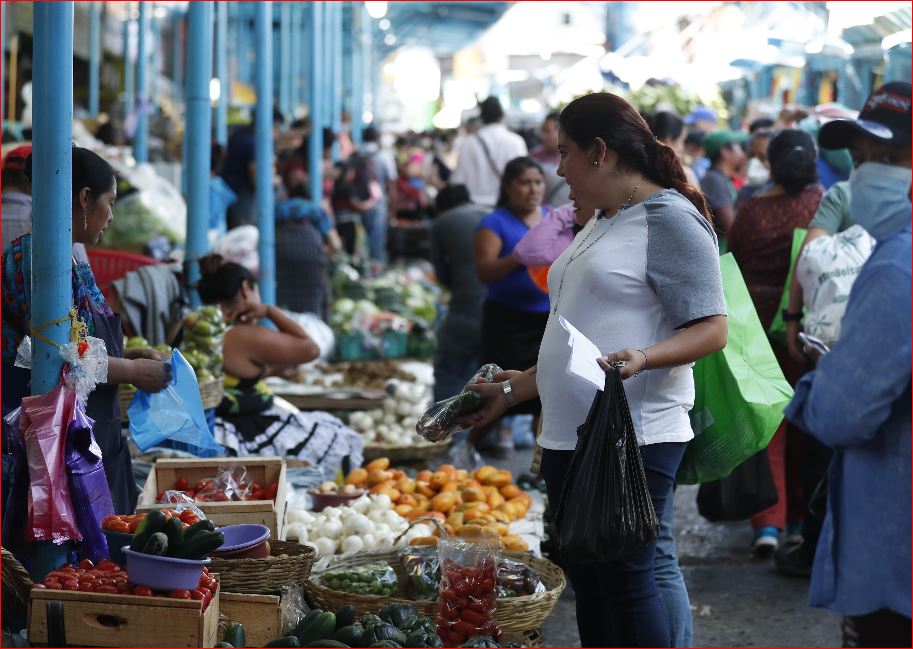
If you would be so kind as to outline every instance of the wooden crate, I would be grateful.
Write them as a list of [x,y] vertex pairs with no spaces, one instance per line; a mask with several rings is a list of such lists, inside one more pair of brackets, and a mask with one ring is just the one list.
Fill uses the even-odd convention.
[[221,594],[220,603],[220,628],[231,623],[239,623],[244,626],[247,646],[262,647],[268,642],[282,636],[282,615],[281,608],[284,603],[283,597],[275,595],[243,594],[226,592]]
[[167,508],[171,505],[156,502],[157,495],[164,490],[171,489],[178,477],[185,477],[191,485],[201,480],[215,477],[219,467],[237,464],[246,467],[248,478],[264,487],[274,482],[278,483],[278,490],[275,502],[266,500],[256,501],[214,502],[195,503],[218,526],[252,523],[266,525],[270,530],[272,539],[280,539],[284,523],[287,497],[286,484],[286,461],[278,457],[244,457],[239,458],[189,459],[157,459],[138,499],[137,512],[147,512],[153,509]]
[[28,639],[31,644],[45,644],[49,643],[47,603],[53,601],[62,602],[67,647],[215,647],[217,636],[220,606],[220,594],[218,588],[205,612],[201,611],[203,602],[159,597],[148,597],[55,590],[33,589],[30,593],[28,621]]

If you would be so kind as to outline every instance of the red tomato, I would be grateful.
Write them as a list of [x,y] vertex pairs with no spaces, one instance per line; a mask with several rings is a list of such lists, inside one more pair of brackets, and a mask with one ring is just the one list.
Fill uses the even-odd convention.
[[109,585],[114,586],[116,581],[111,577],[100,577],[96,580],[99,585]]
[[275,499],[277,495],[278,489],[278,484],[274,482],[270,484],[266,491],[267,499]]
[[122,567],[110,560],[104,560],[97,565],[97,569],[103,572],[118,572],[122,571]]
[[137,596],[144,596],[149,597],[153,596],[153,591],[149,588],[145,586],[138,586],[133,589],[133,594]]
[[195,589],[190,592],[190,597],[192,600],[203,601],[205,600],[205,594],[198,589]]
[[162,502],[164,501],[164,497],[165,491],[163,490],[158,493],[156,497],[156,501],[158,502]]
[[185,523],[192,524],[199,521],[199,519],[195,513],[191,509],[187,509],[181,512],[180,517],[181,521]]
[[462,618],[468,622],[477,625],[485,624],[488,620],[486,615],[479,611],[471,607],[468,607],[462,610]]
[[102,528],[107,530],[108,525],[113,521],[120,520],[120,517],[117,515],[109,515],[102,520]]
[[203,585],[207,589],[213,594],[217,591],[218,587],[218,580],[212,577],[208,577]]
[[60,582],[55,580],[46,580],[44,583],[44,587],[48,589],[58,590],[62,590],[62,586]]
[[114,594],[118,594],[118,590],[114,585],[101,584],[95,588],[95,592],[98,593]]
[[33,589],[45,589],[47,588],[44,584],[40,583],[33,583],[31,587]]
[[117,582],[115,585],[117,592],[121,594],[131,594],[132,588],[127,581]]
[[189,590],[183,589],[175,589],[168,592],[168,597],[172,598],[189,600],[191,598],[191,594]]
[[93,581],[84,581],[79,583],[77,590],[81,592],[95,592],[96,583]]
[[261,488],[258,488],[253,491],[250,496],[250,500],[266,500],[266,491]]
[[108,526],[108,531],[123,533],[130,533],[130,524],[123,521],[114,521]]
[[95,567],[94,563],[88,559],[84,559],[78,563],[78,568],[82,570],[93,570]]
[[141,522],[140,520],[134,520],[128,524],[128,530],[130,534],[131,534],[135,533],[136,529],[137,529]]
[[181,477],[176,480],[174,485],[174,489],[180,491],[185,491],[188,487],[188,481],[186,477]]
[[74,591],[78,590],[79,586],[79,582],[75,579],[65,579],[61,583],[63,590],[69,590]]

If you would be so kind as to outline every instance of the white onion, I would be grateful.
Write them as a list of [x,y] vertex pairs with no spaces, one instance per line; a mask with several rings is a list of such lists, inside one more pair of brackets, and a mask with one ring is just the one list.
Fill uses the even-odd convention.
[[344,554],[357,552],[362,550],[364,546],[362,539],[357,536],[353,535],[345,538],[341,545],[341,549]]
[[334,540],[324,537],[322,537],[315,540],[314,544],[318,554],[322,556],[332,556],[336,550],[336,543]]
[[367,512],[371,507],[372,504],[370,499],[367,495],[363,495],[350,504],[350,508],[354,510],[355,512],[363,514]]
[[334,538],[340,535],[343,529],[342,524],[338,519],[327,519],[320,528],[320,536],[330,538]]
[[363,535],[369,533],[374,529],[374,525],[369,518],[361,514],[356,513],[344,523],[344,529],[346,533],[351,534]]
[[380,494],[374,497],[374,502],[372,506],[373,509],[386,510],[391,509],[392,502],[389,496],[385,494]]

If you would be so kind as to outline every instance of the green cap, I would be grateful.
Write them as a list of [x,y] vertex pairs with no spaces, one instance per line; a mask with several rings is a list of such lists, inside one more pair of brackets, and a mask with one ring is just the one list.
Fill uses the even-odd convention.
[[719,130],[705,136],[703,143],[705,154],[708,158],[715,157],[722,148],[736,143],[741,144],[745,142],[749,137],[743,133],[739,133],[729,130]]

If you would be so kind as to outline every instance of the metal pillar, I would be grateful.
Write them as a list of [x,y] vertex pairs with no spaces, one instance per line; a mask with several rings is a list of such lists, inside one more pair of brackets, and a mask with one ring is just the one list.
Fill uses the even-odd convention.
[[[70,330],[69,320],[50,326],[42,325],[68,316],[72,300],[72,148],[73,88],[73,30],[74,10],[72,2],[38,2],[33,7],[33,166],[33,229],[31,291],[31,320],[33,328],[58,345],[68,343]],[[62,359],[57,348],[33,335],[31,386],[33,395],[45,394],[59,384]],[[71,544],[58,546],[50,542],[36,544],[32,572],[33,580],[40,580],[64,561]]]
[[279,73],[279,101],[280,109],[287,119],[291,114],[292,108],[291,94],[292,90],[291,53],[292,29],[292,4],[284,1],[280,6],[280,21],[279,44],[280,48]]
[[250,56],[250,39],[251,35],[250,24],[250,14],[248,6],[251,3],[245,2],[239,2],[237,5],[239,30],[238,31],[238,43],[239,51],[238,55],[239,67],[239,77],[240,81],[246,84],[250,84],[252,78]]
[[364,103],[364,59],[365,45],[364,26],[370,19],[362,3],[357,3],[352,6],[353,18],[351,32],[352,54],[351,58],[352,72],[351,119],[352,139],[356,146],[360,146],[362,142]]
[[323,2],[312,2],[309,6],[308,37],[310,66],[309,90],[311,117],[312,122],[308,153],[309,163],[310,193],[312,201],[319,206],[322,200],[323,192],[322,161],[322,127],[323,123],[321,95],[322,77],[325,73],[323,69]]
[[160,37],[160,22],[156,15],[155,2],[150,2],[150,31],[151,37],[150,42],[149,63],[150,68],[147,83],[147,91],[146,95],[148,99],[149,109],[149,114],[157,114],[158,108],[159,61]]
[[125,118],[129,116],[134,109],[135,105],[135,88],[134,71],[131,48],[132,38],[132,8],[128,3],[127,12],[127,16],[123,24],[123,48],[124,70],[124,110]]
[[[188,279],[190,287],[196,287],[200,279],[199,260],[208,250],[210,155],[211,112],[209,87],[212,71],[212,2],[189,2],[188,25],[188,60],[186,96],[186,128],[185,132],[186,154],[184,164],[187,171],[187,243]],[[201,304],[195,288],[191,292],[191,302],[195,308]]]
[[228,138],[228,110],[230,95],[230,83],[228,71],[228,44],[227,40],[228,32],[228,3],[222,2],[215,4],[216,18],[216,30],[215,71],[219,81],[220,93],[216,108],[215,121],[216,141],[223,146],[227,146]]
[[146,50],[147,26],[147,11],[146,2],[139,2],[138,36],[136,86],[138,110],[134,140],[134,157],[137,163],[143,163],[148,162],[148,119],[147,68],[148,64]]
[[88,108],[89,115],[94,118],[98,116],[99,110],[100,59],[101,50],[100,45],[101,9],[99,2],[92,2],[90,8],[90,34],[89,53]]
[[184,18],[182,13],[177,13],[173,15],[172,22],[173,37],[172,42],[172,80],[175,105],[181,101],[183,96],[184,36]]
[[294,122],[298,115],[298,110],[301,104],[302,47],[301,48],[302,38],[300,29],[301,25],[301,12],[300,7],[297,3],[293,3],[291,7],[291,21],[290,32],[291,36],[290,51],[291,65],[290,69],[291,81],[290,93],[291,117],[291,121]]
[[256,199],[258,211],[259,246],[259,267],[258,282],[262,301],[266,304],[275,304],[276,289],[275,266],[275,228],[273,178],[273,135],[272,131],[273,71],[273,56],[272,3],[263,2],[256,5],[256,24],[257,82],[255,119],[256,159]]
[[334,32],[333,28],[334,20],[335,2],[322,2],[322,28],[324,33],[322,53],[323,64],[327,68],[321,73],[322,83],[321,92],[317,97],[323,102],[321,114],[323,119],[322,126],[332,128],[332,99],[333,95],[332,84],[335,77],[333,70],[334,41]]

